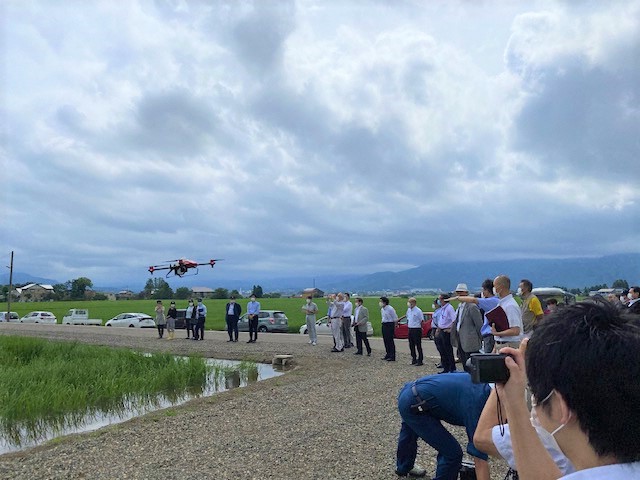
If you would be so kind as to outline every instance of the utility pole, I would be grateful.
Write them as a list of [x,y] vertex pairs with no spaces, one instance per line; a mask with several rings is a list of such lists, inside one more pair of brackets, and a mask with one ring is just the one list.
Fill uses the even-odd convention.
[[10,269],[9,284],[9,288],[7,302],[7,316],[5,320],[9,321],[11,314],[11,302],[12,284],[13,262],[14,253],[15,252],[11,251],[11,257],[9,269]]

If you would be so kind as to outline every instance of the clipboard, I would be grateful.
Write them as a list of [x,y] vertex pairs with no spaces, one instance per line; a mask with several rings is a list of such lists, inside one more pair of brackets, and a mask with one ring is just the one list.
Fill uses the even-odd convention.
[[488,320],[489,324],[494,324],[496,332],[501,332],[506,330],[510,328],[508,319],[505,310],[499,305],[493,309],[486,313],[485,315]]

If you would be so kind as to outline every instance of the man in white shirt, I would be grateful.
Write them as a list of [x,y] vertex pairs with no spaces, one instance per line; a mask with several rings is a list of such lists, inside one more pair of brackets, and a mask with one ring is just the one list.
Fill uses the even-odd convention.
[[505,275],[499,275],[494,280],[494,287],[495,293],[500,299],[498,304],[505,312],[508,320],[509,328],[498,332],[493,324],[491,330],[494,335],[496,346],[496,350],[508,346],[515,348],[519,348],[520,340],[524,337],[523,332],[521,309],[510,292],[510,279]]
[[386,353],[382,360],[389,361],[396,361],[396,352],[394,340],[394,336],[395,326],[397,325],[398,317],[394,308],[389,305],[389,299],[386,297],[380,297],[379,305],[381,309],[382,325],[381,323],[383,340]]
[[416,305],[416,299],[412,297],[408,299],[406,316],[408,329],[408,339],[410,351],[412,359],[411,365],[419,366],[423,365],[423,352],[421,343],[422,335],[423,312]]
[[350,294],[345,292],[344,297],[342,319],[342,332],[344,344],[344,348],[351,348],[353,345],[351,331],[351,317],[353,309],[353,306],[350,300]]

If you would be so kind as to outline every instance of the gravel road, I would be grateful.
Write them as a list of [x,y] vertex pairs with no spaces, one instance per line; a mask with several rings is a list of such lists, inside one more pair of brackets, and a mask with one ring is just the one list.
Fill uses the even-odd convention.
[[[248,335],[242,332],[238,343],[227,343],[225,332],[206,332],[205,340],[197,342],[183,340],[184,331],[178,331],[175,340],[159,340],[154,330],[58,325],[27,325],[0,323],[0,334],[34,336],[102,345],[136,348],[145,351],[163,351],[181,355],[196,351],[211,358],[246,359],[270,362],[275,353],[294,354],[295,367],[285,375],[153,413],[92,432],[64,437],[32,449],[0,456],[0,479],[294,479],[395,479],[395,452],[400,423],[396,402],[397,393],[405,382],[435,372],[436,350],[432,341],[423,342],[427,358],[424,367],[411,367],[407,340],[395,341],[399,352],[396,363],[381,361],[384,351],[381,339],[372,339],[373,356],[353,356],[353,348],[341,353],[331,353],[331,337],[320,337],[318,346],[307,345],[307,336],[292,334],[262,334],[254,344],[247,344]],[[421,442],[417,462],[432,474],[435,470],[435,451]],[[492,479],[502,479],[507,469],[501,460],[492,463]],[[464,429],[449,428],[465,447],[466,439]]]

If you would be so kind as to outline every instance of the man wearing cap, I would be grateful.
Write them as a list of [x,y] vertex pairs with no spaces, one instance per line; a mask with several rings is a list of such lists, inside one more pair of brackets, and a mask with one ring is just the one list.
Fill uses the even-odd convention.
[[[458,354],[464,370],[467,361],[472,353],[479,353],[482,346],[482,336],[481,331],[483,323],[483,317],[477,305],[473,303],[460,302],[456,311],[456,319],[451,331],[451,339],[452,345],[458,346]],[[462,296],[468,296],[468,286],[464,283],[459,283],[456,288],[455,295]]]
[[238,342],[238,323],[240,315],[242,310],[240,305],[235,301],[235,296],[231,296],[229,301],[226,305],[225,311],[226,313],[225,317],[226,317],[227,330],[229,338],[228,342]]

